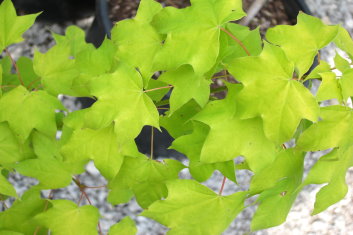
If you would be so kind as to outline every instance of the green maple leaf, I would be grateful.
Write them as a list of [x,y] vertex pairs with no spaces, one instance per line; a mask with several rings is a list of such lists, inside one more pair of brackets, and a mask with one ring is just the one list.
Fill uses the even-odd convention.
[[0,38],[0,53],[7,47],[12,44],[17,43],[23,41],[22,34],[32,26],[36,18],[40,13],[23,16],[17,16],[16,11],[11,1],[12,0],[4,0],[0,5],[0,35],[2,35]]
[[20,86],[3,95],[0,101],[0,122],[7,121],[10,127],[21,140],[23,142],[27,139],[33,129],[35,129],[50,136],[55,136],[56,132],[55,110],[59,109],[63,110],[64,108],[59,100],[43,91],[38,91],[28,92],[25,87]]
[[70,46],[71,50],[70,55],[75,56],[79,53],[86,50],[93,49],[94,47],[91,43],[86,43],[85,38],[85,31],[80,28],[76,26],[72,25],[72,26],[67,27],[65,32],[65,36],[54,33],[52,33],[57,45],[66,44]]
[[173,138],[177,138],[183,135],[185,135],[191,133],[193,128],[192,127],[192,122],[190,122],[191,117],[201,110],[201,108],[196,102],[194,99],[192,99],[175,112],[173,114],[169,115],[169,111],[166,112],[165,115],[160,117],[160,125],[165,128],[168,132]]
[[[240,57],[248,56],[247,52],[231,37],[226,33],[222,31],[220,35],[220,49],[216,64],[214,68],[207,73],[210,77],[215,73],[224,69],[224,64],[228,64],[232,59]],[[233,35],[240,41],[241,41],[244,46],[247,50],[252,56],[256,56],[260,54],[262,50],[262,41],[259,29],[259,27],[254,30],[249,30],[248,27],[232,23],[227,23],[225,29]]]
[[260,204],[253,218],[251,225],[251,230],[257,230],[276,226],[284,222],[296,197],[299,192],[297,189],[300,185],[302,181],[304,156],[302,152],[296,151],[292,149],[288,149],[279,153],[273,163],[266,167],[252,178],[250,185],[250,194],[254,194],[261,193],[256,202]]
[[24,156],[24,151],[26,151],[25,145],[22,145],[16,137],[12,130],[9,127],[7,123],[3,122],[1,123],[0,124],[0,164],[4,166],[20,161],[26,158],[25,154]]
[[[141,207],[145,208],[155,201],[167,196],[168,191],[165,185],[165,181],[178,178],[178,173],[185,167],[179,161],[167,159],[162,162],[152,160],[145,157],[131,158],[133,157],[125,157],[124,162],[119,172],[114,179],[110,182],[109,187],[111,190],[109,194],[108,199],[112,204],[125,203],[129,201],[134,194],[137,201]],[[131,169],[135,169],[132,172]]]
[[336,54],[334,58],[335,68],[339,70],[339,71],[343,73],[347,70],[351,68],[349,61],[348,61],[339,54],[336,51]]
[[[21,57],[16,61],[17,67],[21,75],[21,78],[25,86],[29,88],[35,88],[40,84],[40,80],[39,78],[35,73],[33,69],[33,63],[31,59],[27,57]],[[1,62],[0,63],[3,64],[3,79],[2,84],[5,85],[17,86],[21,84],[17,74],[13,74],[12,71],[12,64],[10,59],[7,55],[7,57],[3,58]],[[10,90],[12,88],[10,87],[6,87],[6,90]]]
[[348,191],[348,187],[346,183],[346,173],[349,168],[353,166],[353,144],[351,146],[335,149],[328,154],[320,158],[316,163],[311,169],[307,177],[301,186],[312,184],[323,184],[327,183],[327,185],[323,186],[320,190],[316,195],[316,199],[314,209],[312,215],[317,214],[325,210],[330,206],[343,199]]
[[162,38],[150,24],[150,23],[153,18],[162,8],[160,4],[152,0],[141,0],[139,8],[136,17],[133,19],[124,20],[117,23],[112,30],[112,41],[118,46],[116,56],[126,62],[138,68],[144,79],[145,87],[148,83],[148,80],[154,72],[153,69],[153,61],[156,54],[162,45]]
[[[157,102],[161,101],[164,96],[168,93],[170,89],[156,89],[154,88],[167,87],[165,86],[169,85],[164,82],[158,80],[152,79],[150,79],[146,88],[146,90],[149,90],[149,92],[147,92],[147,94],[153,101]],[[155,89],[156,90],[151,90],[151,89]]]
[[75,66],[75,59],[70,58],[71,54],[71,49],[69,44],[58,44],[53,47],[47,52],[43,54],[38,51],[34,51],[33,67],[35,72],[41,79],[42,84],[44,89],[50,93],[54,95],[62,94],[75,95],[72,90],[73,80],[77,77],[79,73]]
[[343,101],[346,102],[349,97],[353,96],[353,69],[347,69],[342,75],[341,79],[339,80],[341,89],[342,91]]
[[338,32],[338,26],[328,26],[322,23],[321,19],[300,12],[297,19],[297,24],[294,26],[280,25],[268,30],[266,34],[266,39],[272,43],[281,46],[290,61],[295,63],[295,67],[297,68],[299,76],[300,77],[307,72],[313,63],[314,59],[318,52],[318,50],[324,47],[332,41],[336,36]]
[[[2,79],[3,75],[3,71],[1,63],[0,66],[0,85],[2,85],[2,81],[3,77]],[[0,99],[2,95],[2,86],[0,89]]]
[[63,162],[55,158],[47,158],[31,159],[23,161],[14,166],[17,171],[23,175],[31,177],[38,179],[40,183],[37,186],[38,188],[43,189],[52,189],[61,188],[65,187],[70,184],[72,180],[72,176],[70,172],[66,167]]
[[334,43],[342,50],[346,52],[353,61],[353,41],[349,33],[345,28],[340,25],[338,27],[338,32],[336,38],[334,39]]
[[324,73],[320,73],[321,78],[322,76],[322,81],[317,92],[316,97],[318,101],[322,101],[332,99],[337,99],[341,103],[343,99],[342,95],[342,91],[340,83],[340,80],[336,79],[336,74],[332,72],[326,72]]
[[92,96],[90,92],[90,82],[98,76],[104,74],[108,73],[113,72],[116,64],[116,60],[114,60],[114,53],[116,49],[114,44],[110,40],[106,38],[103,42],[101,46],[97,49],[93,47],[88,47],[87,49],[83,50],[76,55],[75,60],[75,68],[79,74],[72,82],[72,90],[76,96]]
[[61,152],[63,155],[66,163],[70,164],[81,163],[82,168],[89,160],[93,160],[97,168],[106,179],[111,180],[118,172],[124,159],[124,155],[135,155],[139,153],[134,142],[123,145],[119,142],[119,139],[114,132],[114,126],[111,125],[106,128],[98,130],[93,130],[86,128],[78,129],[74,131],[69,141],[61,148]]
[[166,70],[175,69],[184,64],[191,64],[196,74],[203,74],[212,68],[216,61],[219,52],[220,42],[219,44],[220,27],[224,27],[224,24],[230,21],[239,19],[245,15],[242,9],[242,4],[240,0],[220,0],[216,1],[212,0],[193,0],[190,7],[182,9],[178,9],[171,7],[164,8],[153,19],[152,24],[160,34],[167,34],[163,47],[157,54],[155,58],[155,66],[157,70]]
[[149,125],[159,128],[159,115],[157,110],[151,99],[143,91],[143,85],[142,78],[136,70],[123,64],[120,64],[114,73],[103,75],[93,79],[90,86],[91,88],[91,94],[98,98],[98,101],[90,108],[88,110],[85,116],[85,124],[92,129],[99,129],[107,127],[114,121],[115,123],[115,132],[120,139],[129,141],[135,138],[140,132],[144,125]]
[[205,106],[209,99],[210,91],[210,86],[211,81],[202,76],[196,74],[191,66],[186,65],[180,67],[176,70],[168,71],[162,74],[159,78],[159,80],[174,86],[170,99],[170,108],[169,115],[173,114],[177,110],[193,98],[201,108]]
[[0,230],[7,230],[24,234],[33,234],[36,230],[38,235],[42,235],[49,234],[47,230],[43,228],[37,228],[38,224],[32,218],[43,211],[45,207],[45,200],[42,199],[40,195],[40,191],[31,189],[24,193],[21,199],[17,199],[10,208],[5,211],[0,213]]
[[6,177],[2,175],[2,167],[0,167],[0,201],[1,199],[1,195],[4,195],[13,197],[17,197],[17,194],[15,189],[13,185],[9,182],[8,181]]
[[210,102],[204,109],[191,119],[206,123],[211,128],[203,144],[200,156],[200,162],[211,163],[222,162],[234,159],[239,156],[244,156],[251,169],[256,172],[272,161],[277,151],[275,145],[264,136],[261,118],[241,119],[238,113],[236,100],[241,89],[241,85],[228,84],[228,96],[223,100]]
[[302,134],[299,138],[297,144],[297,148],[306,151],[314,151],[323,150],[336,147],[342,147],[353,144],[353,135],[352,131],[353,125],[353,113],[352,109],[347,107],[341,106],[330,106],[322,108],[321,109],[320,117],[323,119],[317,123],[315,123],[304,132]]
[[60,143],[56,138],[56,136],[48,136],[37,131],[34,131],[31,136],[32,146],[35,154],[38,158],[42,158],[55,157],[62,160],[62,156],[61,156],[59,151]]
[[230,65],[228,69],[233,76],[244,84],[244,88],[239,96],[239,102],[246,106],[243,111],[242,118],[248,118],[260,115],[263,120],[265,133],[268,138],[277,144],[281,144],[292,137],[300,121],[304,118],[314,122],[318,120],[319,107],[313,95],[299,82],[292,79],[294,68],[293,64],[286,57],[282,49],[269,43],[265,43],[265,47],[260,56],[236,58]]
[[127,216],[128,217],[123,218],[120,222],[112,226],[111,227],[108,233],[108,235],[135,235],[137,232],[137,230],[135,222],[131,218]]
[[197,180],[201,182],[205,181],[210,178],[212,174],[215,170],[219,170],[226,177],[236,183],[235,169],[233,160],[221,162],[211,163],[207,163],[200,161],[200,157],[203,146],[208,134],[210,130],[209,126],[200,122],[193,121],[194,128],[192,133],[188,135],[181,136],[174,141],[171,148],[185,154],[190,160],[189,165],[189,170],[192,176]]
[[318,65],[305,77],[304,81],[311,79],[318,79],[322,76],[320,74],[322,73],[331,72],[331,68],[329,64],[326,61],[320,60]]
[[52,234],[57,235],[93,235],[97,234],[97,226],[100,215],[98,210],[96,207],[89,205],[78,207],[74,202],[65,200],[50,200],[51,208],[44,212],[35,216],[34,219],[41,225],[46,227],[50,230]]
[[168,191],[168,197],[164,200],[158,201],[152,204],[148,209],[144,211],[141,215],[151,218],[172,229],[166,234],[170,235],[183,234],[191,234],[200,235],[211,234],[209,235],[221,234],[235,218],[244,207],[243,202],[247,193],[241,192],[226,196],[220,196],[208,188],[195,181],[189,180],[174,180],[167,183]]

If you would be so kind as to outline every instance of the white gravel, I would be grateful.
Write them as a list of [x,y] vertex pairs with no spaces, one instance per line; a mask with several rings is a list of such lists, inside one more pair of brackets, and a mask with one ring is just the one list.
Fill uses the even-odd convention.
[[[315,216],[310,216],[310,213],[313,208],[316,192],[319,190],[320,186],[309,185],[300,194],[288,217],[287,222],[277,227],[252,233],[249,232],[251,218],[255,210],[255,206],[246,208],[231,225],[224,234],[228,235],[249,234],[264,235],[268,234],[275,235],[299,235],[303,234],[308,235],[346,235],[353,234],[353,211],[352,209],[353,197],[352,186],[344,200],[332,206],[327,210]],[[131,203],[117,206],[112,206],[106,202],[107,190],[103,189],[87,189],[87,192],[93,204],[98,207],[102,215],[101,224],[102,228],[105,234],[111,225],[117,222],[123,217],[127,215],[132,217],[137,224],[139,230],[138,234],[145,235],[152,235],[165,234],[166,228],[153,221],[143,217],[137,216],[141,210],[134,199]],[[307,0],[308,5],[314,14],[324,20],[325,22],[335,24],[340,23],[353,34],[353,0]],[[32,56],[34,45],[41,51],[45,51],[54,44],[49,32],[63,33],[66,25],[53,25],[49,26],[42,23],[36,23],[29,32],[25,34],[26,42],[18,44],[9,48],[9,51],[17,58],[21,55]],[[100,176],[92,163],[87,166],[87,172],[79,178],[87,185],[97,186],[106,184],[104,178]],[[10,181],[15,185],[18,192],[21,193],[27,189],[30,185],[36,184],[36,180],[21,176],[17,174],[11,174]],[[72,184],[66,188],[55,191],[54,198],[63,198],[70,199],[77,201],[79,197],[80,193],[76,185]],[[216,172],[212,178],[205,183],[208,186],[218,192],[223,176]],[[251,174],[246,171],[240,171],[236,173],[241,188],[248,184]],[[323,153],[315,153],[307,156],[305,163],[306,173]],[[225,195],[230,194],[240,189],[233,183],[227,180],[224,191]],[[322,52],[322,58],[331,62],[335,52],[331,46],[329,49]],[[64,103],[71,110],[78,108],[71,98],[65,98]],[[347,184],[353,186],[353,170],[350,170],[347,175]],[[86,29],[93,19],[87,19],[77,23],[82,27]],[[191,178],[184,170],[180,175],[184,178]],[[44,192],[45,195],[50,192]]]

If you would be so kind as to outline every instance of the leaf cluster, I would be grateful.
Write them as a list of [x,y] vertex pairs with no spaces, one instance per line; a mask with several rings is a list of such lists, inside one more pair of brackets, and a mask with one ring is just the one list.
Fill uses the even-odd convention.
[[[339,25],[326,25],[315,17],[300,13],[295,26],[280,25],[268,30],[264,39],[260,39],[259,28],[252,30],[235,22],[245,16],[240,0],[192,0],[189,8],[164,7],[153,0],[142,0],[135,18],[121,21],[115,24],[110,39],[106,38],[99,48],[85,42],[85,32],[74,26],[68,27],[64,35],[53,34],[56,44],[45,53],[35,51],[33,60],[22,56],[15,62],[7,49],[10,45],[23,41],[22,35],[33,23],[38,14],[18,16],[10,0],[4,0],[0,6],[0,50],[5,55],[0,60],[0,199],[5,207],[5,199],[12,196],[16,201],[0,213],[0,234],[47,234],[49,229],[52,234],[98,234],[100,213],[93,205],[80,205],[84,196],[91,203],[84,190],[89,187],[80,182],[76,175],[84,173],[86,164],[91,161],[108,182],[108,202],[114,205],[128,202],[134,197],[144,211],[139,215],[151,218],[168,227],[168,234],[214,235],[222,233],[244,208],[248,207],[247,199],[252,198],[258,207],[251,223],[251,230],[257,230],[275,226],[284,222],[300,191],[308,184],[324,184],[316,196],[313,214],[321,212],[344,197],[348,189],[345,180],[346,171],[353,165],[353,113],[351,104],[353,93],[353,42],[347,31]],[[138,152],[135,139],[145,125],[158,129],[165,128],[175,140],[170,147],[184,154],[189,159],[185,164],[173,159],[155,160],[152,149],[149,157]],[[41,197],[41,191],[63,188],[74,182],[82,192],[78,204],[68,200]],[[79,97],[90,97],[97,100],[91,108],[75,111],[66,110],[58,98],[58,94]],[[246,190],[239,190],[226,196],[221,193],[226,179],[238,184],[235,172],[247,170],[254,174]],[[7,177],[14,172],[38,179],[38,184],[19,196]],[[334,68],[318,57],[319,50],[332,42],[345,55],[337,53]],[[109,234],[135,234],[137,230],[133,220],[127,217],[111,227]],[[309,151],[330,150],[319,159],[304,178],[304,161]],[[215,192],[203,184],[215,171],[221,172],[224,176],[220,192]],[[180,179],[179,174],[182,169],[189,171],[193,179]],[[319,89],[315,94],[310,88],[313,81],[320,81]],[[226,98],[215,98],[215,93],[227,90]],[[240,156],[244,159],[240,164],[233,161]],[[169,109],[163,114],[158,113],[161,107]],[[316,57],[320,65],[311,68]],[[220,81],[224,86],[212,89]],[[162,100],[169,91],[171,98]]]

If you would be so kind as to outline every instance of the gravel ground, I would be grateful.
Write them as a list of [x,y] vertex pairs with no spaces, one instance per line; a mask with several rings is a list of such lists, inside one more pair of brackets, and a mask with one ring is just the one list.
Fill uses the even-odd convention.
[[[315,235],[319,234],[338,235],[346,235],[353,234],[353,220],[352,199],[353,193],[351,187],[344,200],[332,206],[327,210],[315,216],[309,216],[315,202],[315,194],[319,190],[319,186],[309,185],[300,194],[288,217],[287,222],[277,227],[252,233],[249,233],[249,229],[251,218],[256,208],[250,207],[243,211],[224,234],[227,235],[249,234],[258,235],[296,234]],[[93,204],[99,208],[102,216],[101,223],[104,234],[110,226],[119,221],[123,216],[130,215],[136,222],[139,230],[138,234],[149,235],[165,234],[166,228],[153,221],[143,217],[137,216],[141,210],[134,200],[130,203],[113,207],[106,202],[107,189],[87,189],[87,192]],[[64,25],[60,25],[54,24],[50,26],[43,23],[37,23],[25,34],[26,42],[8,48],[15,58],[22,56],[33,56],[33,44],[41,51],[45,51],[54,44],[49,32],[63,33],[66,26],[75,23],[86,30],[93,18],[89,18],[76,22],[70,22]],[[308,5],[314,14],[322,19],[326,22],[335,24],[340,23],[353,34],[353,0],[307,0]],[[80,176],[80,180],[87,185],[98,186],[106,183],[92,164],[87,165],[87,173]],[[12,174],[10,180],[16,187],[19,193],[23,192],[31,185],[36,184],[36,180],[24,177],[17,174]],[[54,194],[54,199],[61,198],[71,199],[77,201],[79,197],[80,193],[77,187],[73,184],[64,189],[56,190]],[[223,176],[216,172],[212,178],[205,183],[205,184],[218,192]],[[250,173],[246,171],[240,171],[236,173],[241,190],[248,184],[251,177]],[[325,153],[319,152],[320,153],[309,154],[306,158],[305,167],[306,171]],[[64,103],[71,111],[80,107],[69,97],[62,97]],[[235,185],[229,181],[225,184],[224,195],[232,193],[240,189]],[[331,62],[335,52],[331,46],[329,49],[322,52],[322,58]],[[349,186],[353,185],[353,172],[351,169],[347,175],[347,182]],[[191,177],[186,171],[182,171],[180,177],[187,178]],[[48,196],[49,192],[43,192],[44,196]]]

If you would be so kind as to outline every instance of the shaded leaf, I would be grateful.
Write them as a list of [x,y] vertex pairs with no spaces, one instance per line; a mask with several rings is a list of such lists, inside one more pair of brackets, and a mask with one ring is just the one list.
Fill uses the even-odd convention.
[[212,234],[221,234],[229,225],[233,221],[240,211],[244,208],[243,204],[246,194],[244,191],[227,196],[220,196],[208,188],[192,180],[172,180],[167,183],[168,191],[168,197],[164,200],[158,201],[152,204],[148,209],[144,211],[141,215],[151,218],[172,229],[166,234],[170,235],[183,234],[193,234],[197,235]]
[[35,216],[34,219],[41,225],[46,227],[50,229],[51,233],[55,235],[93,235],[98,234],[97,230],[97,226],[99,218],[99,212],[97,208],[93,206],[89,205],[78,207],[74,202],[65,200],[51,200],[50,203],[53,206],[46,211],[40,214]]
[[178,173],[185,167],[177,160],[167,159],[162,162],[149,159],[145,157],[134,158],[130,157],[125,157],[123,164],[119,172],[114,179],[110,182],[109,187],[111,190],[107,200],[113,204],[126,203],[130,200],[133,195],[135,195],[137,201],[142,208],[145,208],[155,201],[167,196],[167,189],[165,185],[165,181],[178,178]]

